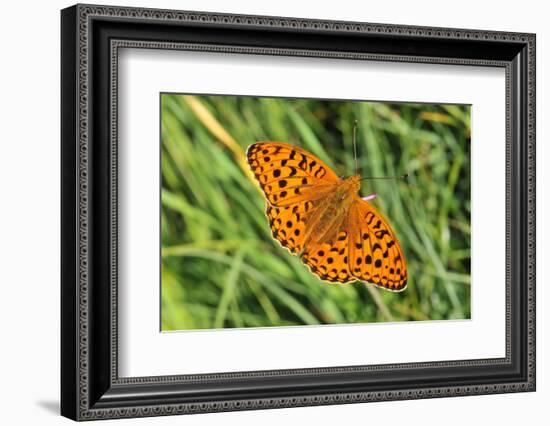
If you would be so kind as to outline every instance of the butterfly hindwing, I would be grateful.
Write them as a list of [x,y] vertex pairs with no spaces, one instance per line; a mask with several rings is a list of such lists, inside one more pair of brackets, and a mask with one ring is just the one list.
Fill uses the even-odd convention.
[[303,250],[305,240],[307,219],[315,207],[313,201],[307,201],[292,206],[280,207],[274,207],[267,203],[266,212],[273,237],[280,242],[282,246],[288,249],[295,254],[299,253]]
[[337,233],[336,240],[329,242],[315,243],[307,247],[302,255],[301,259],[310,269],[314,273],[319,276],[322,280],[333,282],[345,283],[355,280],[350,271],[349,267],[348,244],[348,236],[344,226]]

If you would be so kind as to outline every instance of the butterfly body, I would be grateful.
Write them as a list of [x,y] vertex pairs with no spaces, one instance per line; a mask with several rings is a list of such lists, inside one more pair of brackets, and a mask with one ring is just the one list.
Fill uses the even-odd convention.
[[359,184],[360,176],[353,176],[345,180],[341,179],[330,189],[325,197],[316,203],[316,207],[310,215],[310,226],[304,238],[304,247],[312,244],[333,243],[337,236],[337,231],[343,223],[356,196],[360,186]]
[[266,198],[267,214],[273,237],[293,254],[298,255],[311,271],[325,281],[344,283],[357,280],[365,281],[392,291],[402,291],[408,282],[404,255],[387,221],[366,201],[359,196],[361,177],[356,175],[343,179],[314,155],[298,147],[280,142],[259,142],[250,146],[247,151],[248,162]]

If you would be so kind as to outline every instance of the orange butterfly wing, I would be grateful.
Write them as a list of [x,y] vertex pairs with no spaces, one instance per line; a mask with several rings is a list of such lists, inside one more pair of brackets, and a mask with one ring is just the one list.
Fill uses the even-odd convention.
[[304,248],[306,229],[306,219],[313,208],[313,204],[311,200],[291,206],[278,208],[271,206],[268,202],[266,212],[273,237],[279,241],[283,246],[289,249],[291,253],[296,254],[300,253]]
[[267,214],[273,237],[294,254],[300,253],[304,248],[306,232],[306,222],[316,207],[319,200],[332,189],[334,185],[340,181],[337,175],[325,164],[321,160],[302,149],[289,144],[277,142],[259,142],[250,146],[247,151],[247,159],[256,179],[266,196],[267,204]]
[[326,164],[324,164],[321,160],[304,150],[289,144],[278,142],[259,142],[250,146],[247,151],[248,162],[268,201],[273,207],[283,207],[302,202],[319,199],[341,180]]
[[401,248],[391,228],[385,219],[367,202],[357,196],[352,205],[349,212],[349,258],[350,266],[353,276],[360,280],[366,281],[391,291],[402,291],[407,286],[407,271],[405,259]]
[[309,267],[311,271],[317,275],[323,280],[332,282],[347,283],[356,279],[352,274],[349,267],[348,240],[348,234],[344,226],[340,227],[335,240],[330,242],[315,243],[307,247],[301,258],[304,263]]

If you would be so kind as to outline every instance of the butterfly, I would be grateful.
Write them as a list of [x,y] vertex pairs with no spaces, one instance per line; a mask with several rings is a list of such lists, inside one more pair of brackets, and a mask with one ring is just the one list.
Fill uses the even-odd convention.
[[359,196],[361,176],[356,175],[343,179],[321,160],[304,149],[283,142],[256,142],[247,148],[248,163],[266,198],[266,212],[273,237],[293,254],[299,256],[302,262],[315,274],[325,281],[346,283],[357,280],[364,281],[391,291],[403,291],[407,284],[407,271],[405,257],[392,229],[386,220],[370,203]]

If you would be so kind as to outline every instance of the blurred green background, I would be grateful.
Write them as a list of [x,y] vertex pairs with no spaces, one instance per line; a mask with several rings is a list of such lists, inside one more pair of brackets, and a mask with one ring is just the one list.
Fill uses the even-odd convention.
[[[162,182],[161,230],[162,234],[162,331],[172,330],[421,320],[464,319],[470,317],[470,106],[268,98],[225,96],[188,96],[176,94],[161,94]],[[248,169],[244,152],[251,143],[265,140],[282,141],[303,147],[323,160],[341,176],[354,174],[352,131],[354,120],[358,120],[357,142],[359,171],[362,176],[383,176],[409,174],[408,180],[363,180],[362,196],[375,192],[379,195],[371,203],[387,217],[404,250],[408,265],[409,285],[402,293],[391,293],[360,282],[342,285],[322,282],[272,238],[265,214],[265,202]]]

